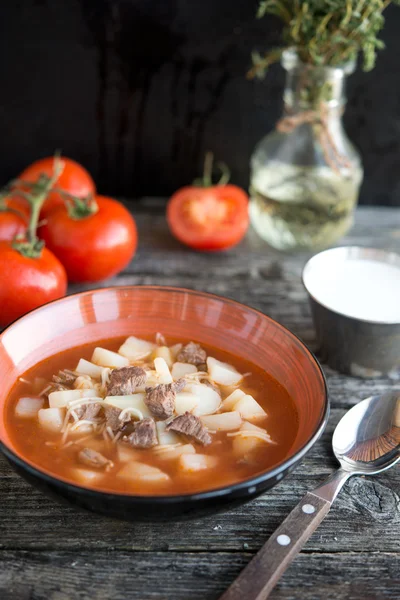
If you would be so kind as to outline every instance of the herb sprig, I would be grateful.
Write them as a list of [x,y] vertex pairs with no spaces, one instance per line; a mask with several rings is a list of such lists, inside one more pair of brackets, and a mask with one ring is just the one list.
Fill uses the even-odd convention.
[[355,60],[360,51],[363,55],[363,69],[368,72],[375,66],[376,52],[384,47],[384,42],[377,37],[384,24],[383,10],[391,3],[400,5],[400,0],[307,0],[261,0],[256,17],[261,19],[267,15],[273,15],[283,20],[282,47],[272,49],[264,55],[254,52],[252,56],[253,66],[248,76],[262,78],[270,65],[280,60],[283,51],[289,48],[295,48],[302,63],[318,66],[340,66],[349,61]]

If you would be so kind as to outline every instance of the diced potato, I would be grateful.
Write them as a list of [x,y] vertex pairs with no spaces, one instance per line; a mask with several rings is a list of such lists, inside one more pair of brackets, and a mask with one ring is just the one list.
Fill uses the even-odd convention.
[[140,411],[144,417],[148,417],[152,416],[150,411],[144,401],[145,397],[145,393],[134,393],[136,394],[121,396],[108,396],[104,398],[104,402],[108,404],[112,405],[122,410],[129,408],[133,408]]
[[64,390],[62,391],[58,391],[50,393],[48,397],[49,403],[50,408],[55,408],[60,407],[67,406],[69,402],[82,398],[82,390]]
[[236,411],[240,413],[243,419],[251,420],[265,417],[266,413],[264,410],[253,397],[249,395],[245,395],[236,403],[234,407]]
[[167,346],[159,346],[154,350],[153,355],[153,359],[158,358],[163,358],[170,369],[172,366],[174,361],[173,360],[172,354],[170,350]]
[[101,379],[103,367],[102,367],[91,362],[81,358],[79,361],[77,366],[75,370],[78,374],[83,375],[87,375],[94,379]]
[[145,387],[153,387],[157,386],[160,383],[158,375],[156,371],[147,371],[147,377],[145,385]]
[[60,432],[64,421],[66,411],[65,408],[48,408],[46,409],[40,409],[38,413],[38,419],[41,426],[49,431],[56,432]]
[[239,412],[235,411],[231,412],[227,412],[219,414],[210,415],[201,417],[202,422],[208,429],[216,431],[225,431],[236,430],[240,428],[242,423],[242,419]]
[[155,369],[158,375],[158,379],[159,383],[166,384],[172,383],[173,381],[169,368],[164,358],[158,357],[154,359],[154,363]]
[[261,444],[266,444],[263,440],[253,437],[254,436],[248,437],[239,435],[233,438],[232,444],[233,452],[237,457],[245,457]]
[[128,358],[117,353],[100,347],[96,347],[94,351],[92,356],[91,361],[97,365],[104,367],[119,368],[129,366],[129,362]]
[[212,388],[204,384],[191,384],[187,386],[188,392],[194,395],[198,398],[198,402],[196,407],[192,411],[196,416],[207,415],[212,414],[216,412],[220,406],[221,402],[221,398],[219,394]]
[[257,426],[247,421],[243,421],[243,423],[240,428],[241,431],[256,431],[260,433],[265,434],[267,433],[265,429]]
[[89,470],[89,469],[80,468],[76,468],[72,470],[73,474],[73,478],[83,485],[88,486],[95,485],[100,483],[104,476],[103,472]]
[[43,406],[44,402],[44,398],[30,397],[21,397],[17,402],[15,409],[15,416],[22,418],[33,418],[37,417],[38,412]]
[[239,383],[242,379],[242,375],[232,366],[226,363],[220,361],[212,357],[207,357],[207,365],[208,371],[212,380],[216,383],[227,386],[231,385],[235,385]]
[[197,367],[188,363],[185,363],[175,362],[172,367],[172,369],[171,373],[174,380],[177,380],[186,376],[187,375],[197,372]]
[[158,483],[166,482],[170,479],[168,475],[159,469],[149,465],[138,462],[127,462],[118,473],[117,476],[128,480]]
[[175,361],[178,354],[179,354],[183,346],[183,344],[182,343],[178,343],[170,347],[170,350],[173,358]]
[[222,403],[222,410],[227,411],[232,411],[238,401],[239,400],[246,395],[241,389],[237,389],[234,391],[228,396],[225,399]]
[[158,439],[160,445],[164,445],[175,444],[182,442],[181,441],[180,437],[175,433],[171,431],[166,431],[166,423],[163,421],[157,421],[156,424]]
[[214,468],[218,465],[218,459],[213,456],[198,454],[182,454],[179,459],[179,469],[184,472],[189,473],[197,472],[202,470]]
[[181,392],[176,394],[175,403],[175,412],[179,415],[185,413],[186,411],[191,412],[196,408],[200,400],[198,396],[194,395],[193,393],[185,392]]
[[183,455],[188,454],[195,455],[196,451],[195,447],[191,444],[186,444],[174,448],[174,447],[169,448],[161,449],[155,453],[158,459],[165,460],[170,460],[178,458]]
[[157,347],[154,343],[134,337],[135,336],[131,336],[127,338],[127,339],[118,350],[118,353],[133,362],[138,360],[143,359],[150,355]]
[[93,398],[99,396],[95,389],[81,389],[79,390],[66,390],[58,391],[50,393],[48,397],[49,403],[50,408],[54,408],[63,407],[67,406],[69,403],[82,398]]
[[124,443],[117,443],[117,449],[118,459],[122,462],[131,462],[140,461],[141,450],[136,450],[132,448],[128,445]]

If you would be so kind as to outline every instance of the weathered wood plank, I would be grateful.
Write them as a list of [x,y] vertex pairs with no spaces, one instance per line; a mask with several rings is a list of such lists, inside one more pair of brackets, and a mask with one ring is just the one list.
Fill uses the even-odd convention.
[[[335,425],[345,411],[334,409],[328,427],[322,438],[295,471],[272,490],[261,497],[239,508],[204,519],[193,521],[182,536],[182,525],[178,523],[127,524],[74,510],[48,499],[23,481],[11,469],[4,458],[0,458],[0,488],[2,501],[0,505],[0,548],[44,548],[48,549],[89,548],[107,548],[143,550],[242,550],[245,543],[252,551],[260,547],[304,494],[323,481],[336,466],[330,447],[330,439]],[[344,547],[349,551],[400,551],[399,531],[400,527],[400,470],[393,469],[388,473],[369,479],[357,478],[347,484],[325,520],[306,546],[309,551],[328,552],[340,552]],[[40,536],[37,535],[37,514],[41,518]]]
[[[250,559],[251,555],[247,553],[169,553],[101,552],[83,552],[78,555],[73,552],[0,552],[1,569],[0,574],[0,597],[4,600],[69,600],[73,599],[86,600],[180,600],[216,600]],[[302,553],[296,559],[270,596],[271,600],[364,600],[398,600],[400,594],[399,557],[390,553],[370,555],[365,553],[324,554]]]
[[[303,267],[311,253],[284,254],[268,247],[251,228],[245,239],[236,247],[226,252],[208,254],[193,251],[176,241],[170,233],[163,213],[140,212],[135,215],[139,233],[139,248],[136,256],[126,270],[124,274],[163,275],[186,276],[191,277],[206,274],[212,279],[218,279],[223,276],[235,286],[234,278],[278,280],[297,280]],[[362,208],[357,211],[355,226],[348,236],[341,240],[341,245],[354,245],[371,246],[399,251],[400,247],[400,217],[398,209],[380,209]],[[142,206],[146,210],[146,201]],[[118,278],[111,281],[116,284]]]

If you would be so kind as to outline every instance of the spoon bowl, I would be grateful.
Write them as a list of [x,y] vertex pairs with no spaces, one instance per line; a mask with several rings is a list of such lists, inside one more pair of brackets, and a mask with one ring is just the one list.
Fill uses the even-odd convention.
[[400,460],[400,391],[392,391],[379,396],[373,396],[362,401],[351,408],[342,418],[335,429],[332,441],[333,451],[343,470],[356,474],[375,474],[387,469]]

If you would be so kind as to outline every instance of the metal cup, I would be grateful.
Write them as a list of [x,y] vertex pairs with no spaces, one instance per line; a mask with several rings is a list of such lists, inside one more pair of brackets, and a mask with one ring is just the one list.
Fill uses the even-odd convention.
[[[309,288],[311,269],[328,269],[333,260],[343,263],[348,260],[371,260],[399,267],[400,278],[400,256],[395,253],[377,249],[365,248],[352,246],[329,249],[314,256],[305,265],[302,276],[303,283],[308,294],[319,345],[319,358],[334,369],[342,373],[365,378],[379,377],[397,370],[400,366],[400,322],[371,321],[346,315],[326,306],[318,300],[315,290],[311,293]],[[371,281],[371,287],[375,282]]]

